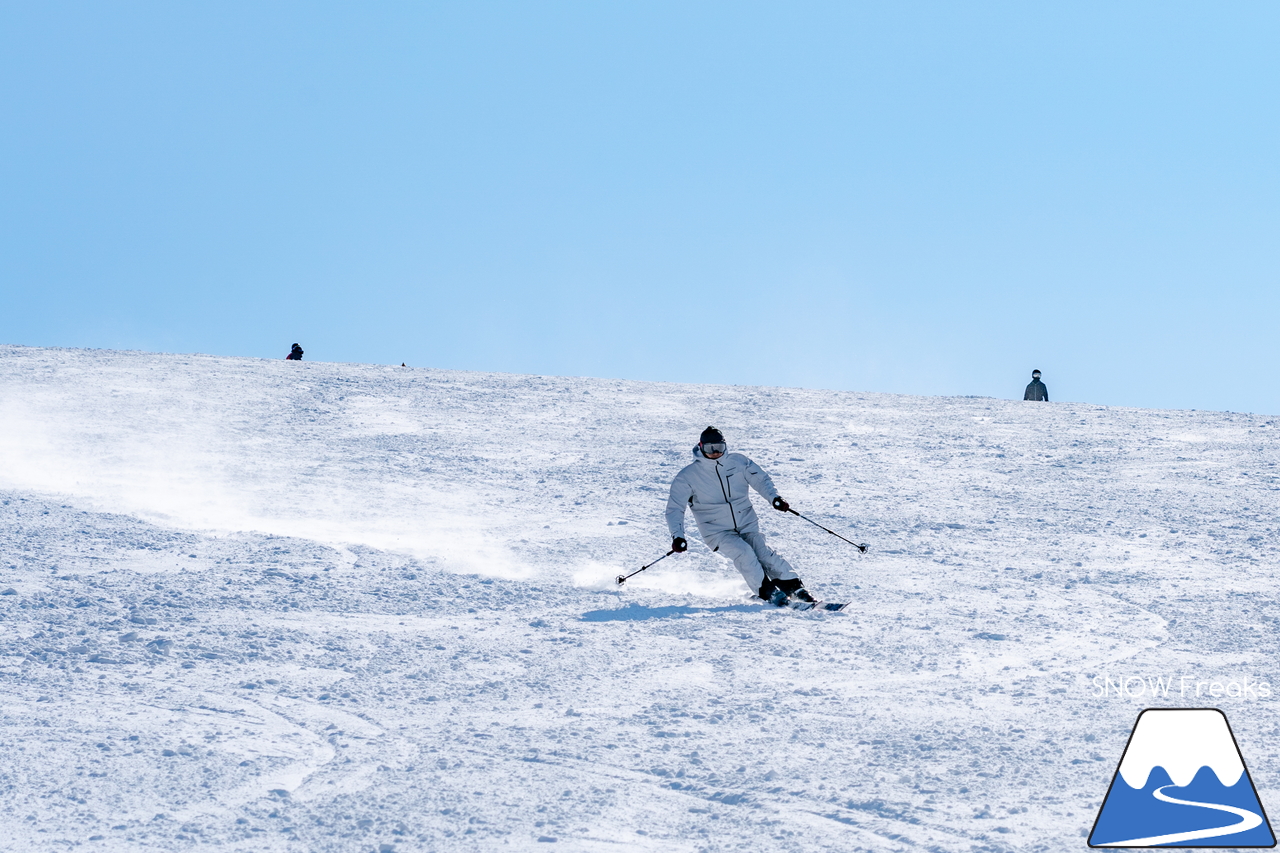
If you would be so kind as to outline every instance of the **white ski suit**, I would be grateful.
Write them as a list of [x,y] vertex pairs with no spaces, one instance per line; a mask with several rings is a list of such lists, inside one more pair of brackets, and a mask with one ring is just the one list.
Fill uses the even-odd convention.
[[698,446],[693,451],[695,461],[680,471],[672,482],[666,510],[666,519],[672,537],[685,537],[684,519],[686,508],[691,509],[702,539],[709,548],[732,560],[754,594],[760,589],[766,575],[773,580],[790,580],[798,577],[788,562],[767,546],[749,496],[749,486],[770,502],[779,495],[769,476],[743,454],[729,453],[716,460],[706,458]]

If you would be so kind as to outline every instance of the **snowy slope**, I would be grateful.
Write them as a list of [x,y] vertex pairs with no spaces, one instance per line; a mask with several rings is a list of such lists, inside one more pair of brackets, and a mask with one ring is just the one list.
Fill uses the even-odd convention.
[[[746,387],[714,387],[195,356],[0,347],[0,593],[0,672],[0,802],[21,849],[318,851],[421,850],[1081,850],[1138,711],[1147,705],[1223,707],[1266,807],[1280,812],[1280,734],[1273,697],[1098,697],[1095,676],[1268,680],[1280,690],[1274,663],[1280,610],[1274,594],[1280,502],[1276,417]],[[867,555],[759,502],[765,532],[820,596],[858,601],[854,614],[803,614],[751,606],[737,572],[699,544],[616,589],[611,578],[660,556],[669,544],[662,516],[666,487],[707,423],[764,466],[797,509],[873,547]]]

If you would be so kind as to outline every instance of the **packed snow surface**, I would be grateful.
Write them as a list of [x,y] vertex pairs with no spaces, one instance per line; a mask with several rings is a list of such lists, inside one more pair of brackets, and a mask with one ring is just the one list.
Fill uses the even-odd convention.
[[[1122,409],[1091,405],[469,373],[410,368],[0,346],[0,797],[10,849],[321,851],[621,850],[686,851],[1062,851],[1082,848],[1139,710],[1147,706],[1223,708],[1266,807],[1280,813],[1276,572],[1280,503],[1276,417],[1227,413]],[[797,510],[872,549],[865,555],[796,517],[757,504],[765,534],[821,598],[855,602],[849,613],[801,613],[753,604],[736,570],[697,542],[618,588],[612,578],[660,557],[670,545],[662,514],[668,485],[708,423],[764,467]]]

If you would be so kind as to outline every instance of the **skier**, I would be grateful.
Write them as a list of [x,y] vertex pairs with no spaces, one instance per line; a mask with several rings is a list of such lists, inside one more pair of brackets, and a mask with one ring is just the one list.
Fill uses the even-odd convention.
[[1049,399],[1046,385],[1041,380],[1041,371],[1037,369],[1032,371],[1032,381],[1026,388],[1024,395],[1024,401],[1049,401]]
[[299,344],[295,342],[292,346],[291,352],[286,356],[286,360],[294,360],[301,361],[303,358],[303,351]]
[[790,506],[778,493],[770,477],[744,454],[726,454],[727,445],[721,432],[712,426],[701,433],[699,444],[693,450],[694,462],[680,471],[672,482],[665,517],[672,537],[671,551],[687,551],[684,526],[686,508],[691,509],[702,539],[709,548],[732,561],[759,598],[777,606],[786,605],[790,596],[809,603],[815,600],[806,590],[790,564],[767,545],[750,499],[748,486],[755,489],[779,511],[787,512]]

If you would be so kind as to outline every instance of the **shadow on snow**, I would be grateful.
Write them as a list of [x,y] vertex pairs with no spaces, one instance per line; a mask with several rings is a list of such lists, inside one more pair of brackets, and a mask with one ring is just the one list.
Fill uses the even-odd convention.
[[705,608],[682,606],[647,607],[642,605],[629,604],[621,608],[590,611],[583,614],[582,621],[594,622],[615,621],[637,621],[720,613],[757,613],[762,611],[761,606],[747,604]]

